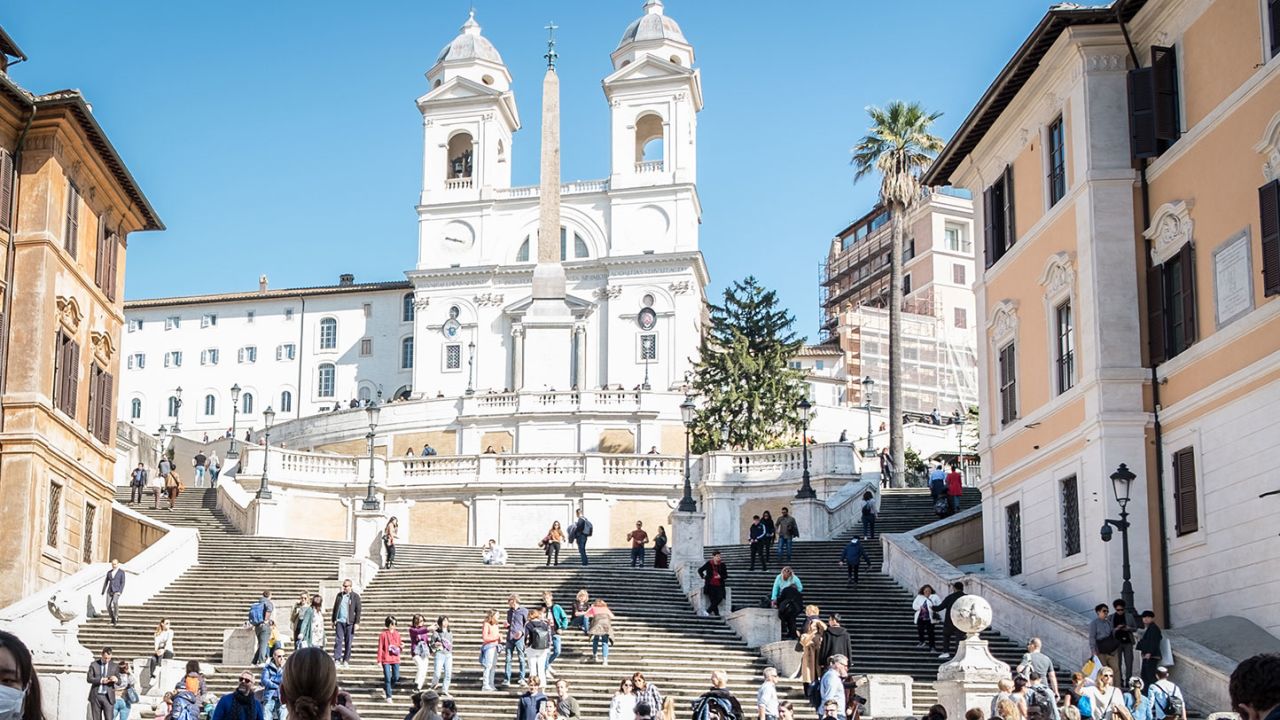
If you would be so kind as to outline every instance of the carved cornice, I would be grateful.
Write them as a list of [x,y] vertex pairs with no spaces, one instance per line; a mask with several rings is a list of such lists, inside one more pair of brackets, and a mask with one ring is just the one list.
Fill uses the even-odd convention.
[[622,287],[614,285],[597,288],[593,294],[597,299],[603,300],[616,298],[620,296],[622,292]]
[[103,365],[109,364],[116,350],[113,339],[109,333],[98,331],[91,331],[90,336],[90,342],[93,353],[95,357],[102,361]]
[[1017,301],[1008,299],[1004,299],[997,304],[993,312],[989,327],[989,331],[992,341],[997,345],[1002,345],[1006,342],[1015,338],[1018,330]]
[[670,292],[675,295],[682,295],[691,291],[692,287],[691,281],[687,280],[683,280],[674,282],[669,285]]
[[485,293],[474,296],[473,301],[478,307],[493,306],[501,306],[504,302],[504,295],[499,293]]
[[1055,297],[1070,291],[1074,284],[1074,277],[1075,273],[1072,254],[1063,251],[1055,254],[1049,258],[1040,279],[1040,283],[1045,289],[1046,296]]
[[1161,265],[1176,255],[1184,245],[1193,242],[1193,222],[1190,216],[1191,204],[1185,201],[1179,200],[1161,205],[1153,215],[1150,226],[1144,232],[1144,236],[1152,241],[1151,256],[1153,264]]
[[68,330],[72,333],[77,333],[81,322],[84,316],[77,301],[72,297],[57,296],[56,301],[56,308],[58,315],[59,322]]
[[1280,178],[1280,111],[1269,122],[1260,142],[1254,146],[1254,150],[1263,156],[1262,172],[1265,180],[1269,182]]

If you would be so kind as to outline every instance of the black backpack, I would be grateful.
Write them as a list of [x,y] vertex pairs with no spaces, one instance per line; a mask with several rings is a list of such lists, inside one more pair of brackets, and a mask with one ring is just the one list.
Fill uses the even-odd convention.
[[539,650],[549,648],[551,635],[549,628],[544,624],[540,624],[528,626],[528,644],[529,648]]
[[692,720],[739,720],[735,715],[729,701],[724,698],[704,694],[692,703]]

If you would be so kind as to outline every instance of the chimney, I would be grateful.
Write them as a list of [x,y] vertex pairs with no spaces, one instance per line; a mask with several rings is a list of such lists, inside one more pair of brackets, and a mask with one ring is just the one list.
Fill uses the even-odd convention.
[[261,274],[259,280],[259,293],[266,293],[268,289],[268,278],[266,274]]
[[339,283],[340,286],[352,286],[354,283],[354,274],[348,273],[340,274]]

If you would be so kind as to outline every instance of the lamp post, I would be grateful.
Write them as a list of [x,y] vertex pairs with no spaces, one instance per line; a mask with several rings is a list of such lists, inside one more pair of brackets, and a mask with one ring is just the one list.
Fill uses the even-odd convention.
[[174,420],[171,427],[171,433],[177,435],[180,431],[179,420],[182,403],[182,389],[179,385],[175,390],[175,405]]
[[647,391],[651,390],[651,386],[649,380],[649,367],[650,359],[647,353],[644,353],[644,379],[640,389]]
[[957,457],[956,470],[959,471],[963,461],[963,434],[965,422],[965,413],[962,412],[957,414],[958,437],[957,441],[958,445],[958,452]]
[[272,493],[269,488],[268,481],[269,458],[270,448],[270,431],[272,427],[275,415],[275,411],[269,406],[263,411],[264,433],[264,462],[259,489],[257,493],[257,498],[261,500],[271,499]]
[[1101,531],[1101,539],[1105,542],[1109,542],[1112,536],[1112,526],[1120,531],[1122,544],[1122,584],[1121,597],[1125,604],[1126,614],[1134,609],[1134,596],[1131,578],[1129,535],[1130,524],[1128,518],[1127,506],[1131,500],[1131,486],[1136,477],[1134,473],[1128,469],[1126,464],[1121,463],[1115,472],[1110,475],[1116,500],[1120,507],[1120,520],[1106,519]]
[[[468,343],[469,358],[468,361],[468,368],[469,372],[468,385],[466,389],[466,395],[470,396],[474,394],[474,371],[475,345],[473,341]],[[377,419],[376,416],[371,416],[371,420]]]
[[238,410],[238,403],[241,392],[241,389],[238,383],[232,386],[230,390],[231,393],[233,420],[231,428],[232,429],[229,448],[227,454],[228,458],[238,457],[236,430]]
[[866,453],[869,455],[874,452],[872,437],[872,420],[871,389],[875,381],[868,375],[863,378],[861,382],[863,389],[864,404],[867,415],[867,426]]
[[158,469],[160,461],[164,457],[166,436],[168,431],[166,427],[162,425],[159,429],[158,434],[157,456],[155,462]]
[[[376,402],[371,402],[366,408],[369,426],[369,431],[367,435],[369,455],[369,466],[367,492],[366,497],[362,503],[362,510],[380,510],[380,504],[375,495],[374,476],[374,442],[380,411],[380,405]],[[471,394],[470,387],[467,394]]]
[[681,512],[696,512],[697,508],[696,502],[692,496],[691,485],[690,452],[690,433],[696,411],[696,407],[691,397],[687,395],[680,407],[681,415],[685,430],[686,447],[684,469],[684,493],[677,509]]
[[720,446],[722,450],[728,449],[728,444],[730,433],[730,427],[727,422],[720,427],[720,436],[721,442]]
[[816,493],[811,486],[810,481],[807,428],[810,417],[811,404],[807,398],[802,398],[795,407],[801,412],[802,426],[802,484],[795,497],[799,500],[816,498]]

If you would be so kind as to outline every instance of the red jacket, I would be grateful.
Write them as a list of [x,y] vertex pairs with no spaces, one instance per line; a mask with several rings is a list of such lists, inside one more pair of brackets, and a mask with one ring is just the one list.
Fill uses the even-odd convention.
[[[403,648],[401,637],[397,630],[388,629],[381,632],[379,638],[377,656],[377,662],[380,664],[399,664],[401,661],[401,655]],[[392,647],[396,648],[396,653],[391,651]]]
[[946,474],[947,491],[949,496],[959,496],[962,494],[961,473],[954,471]]

